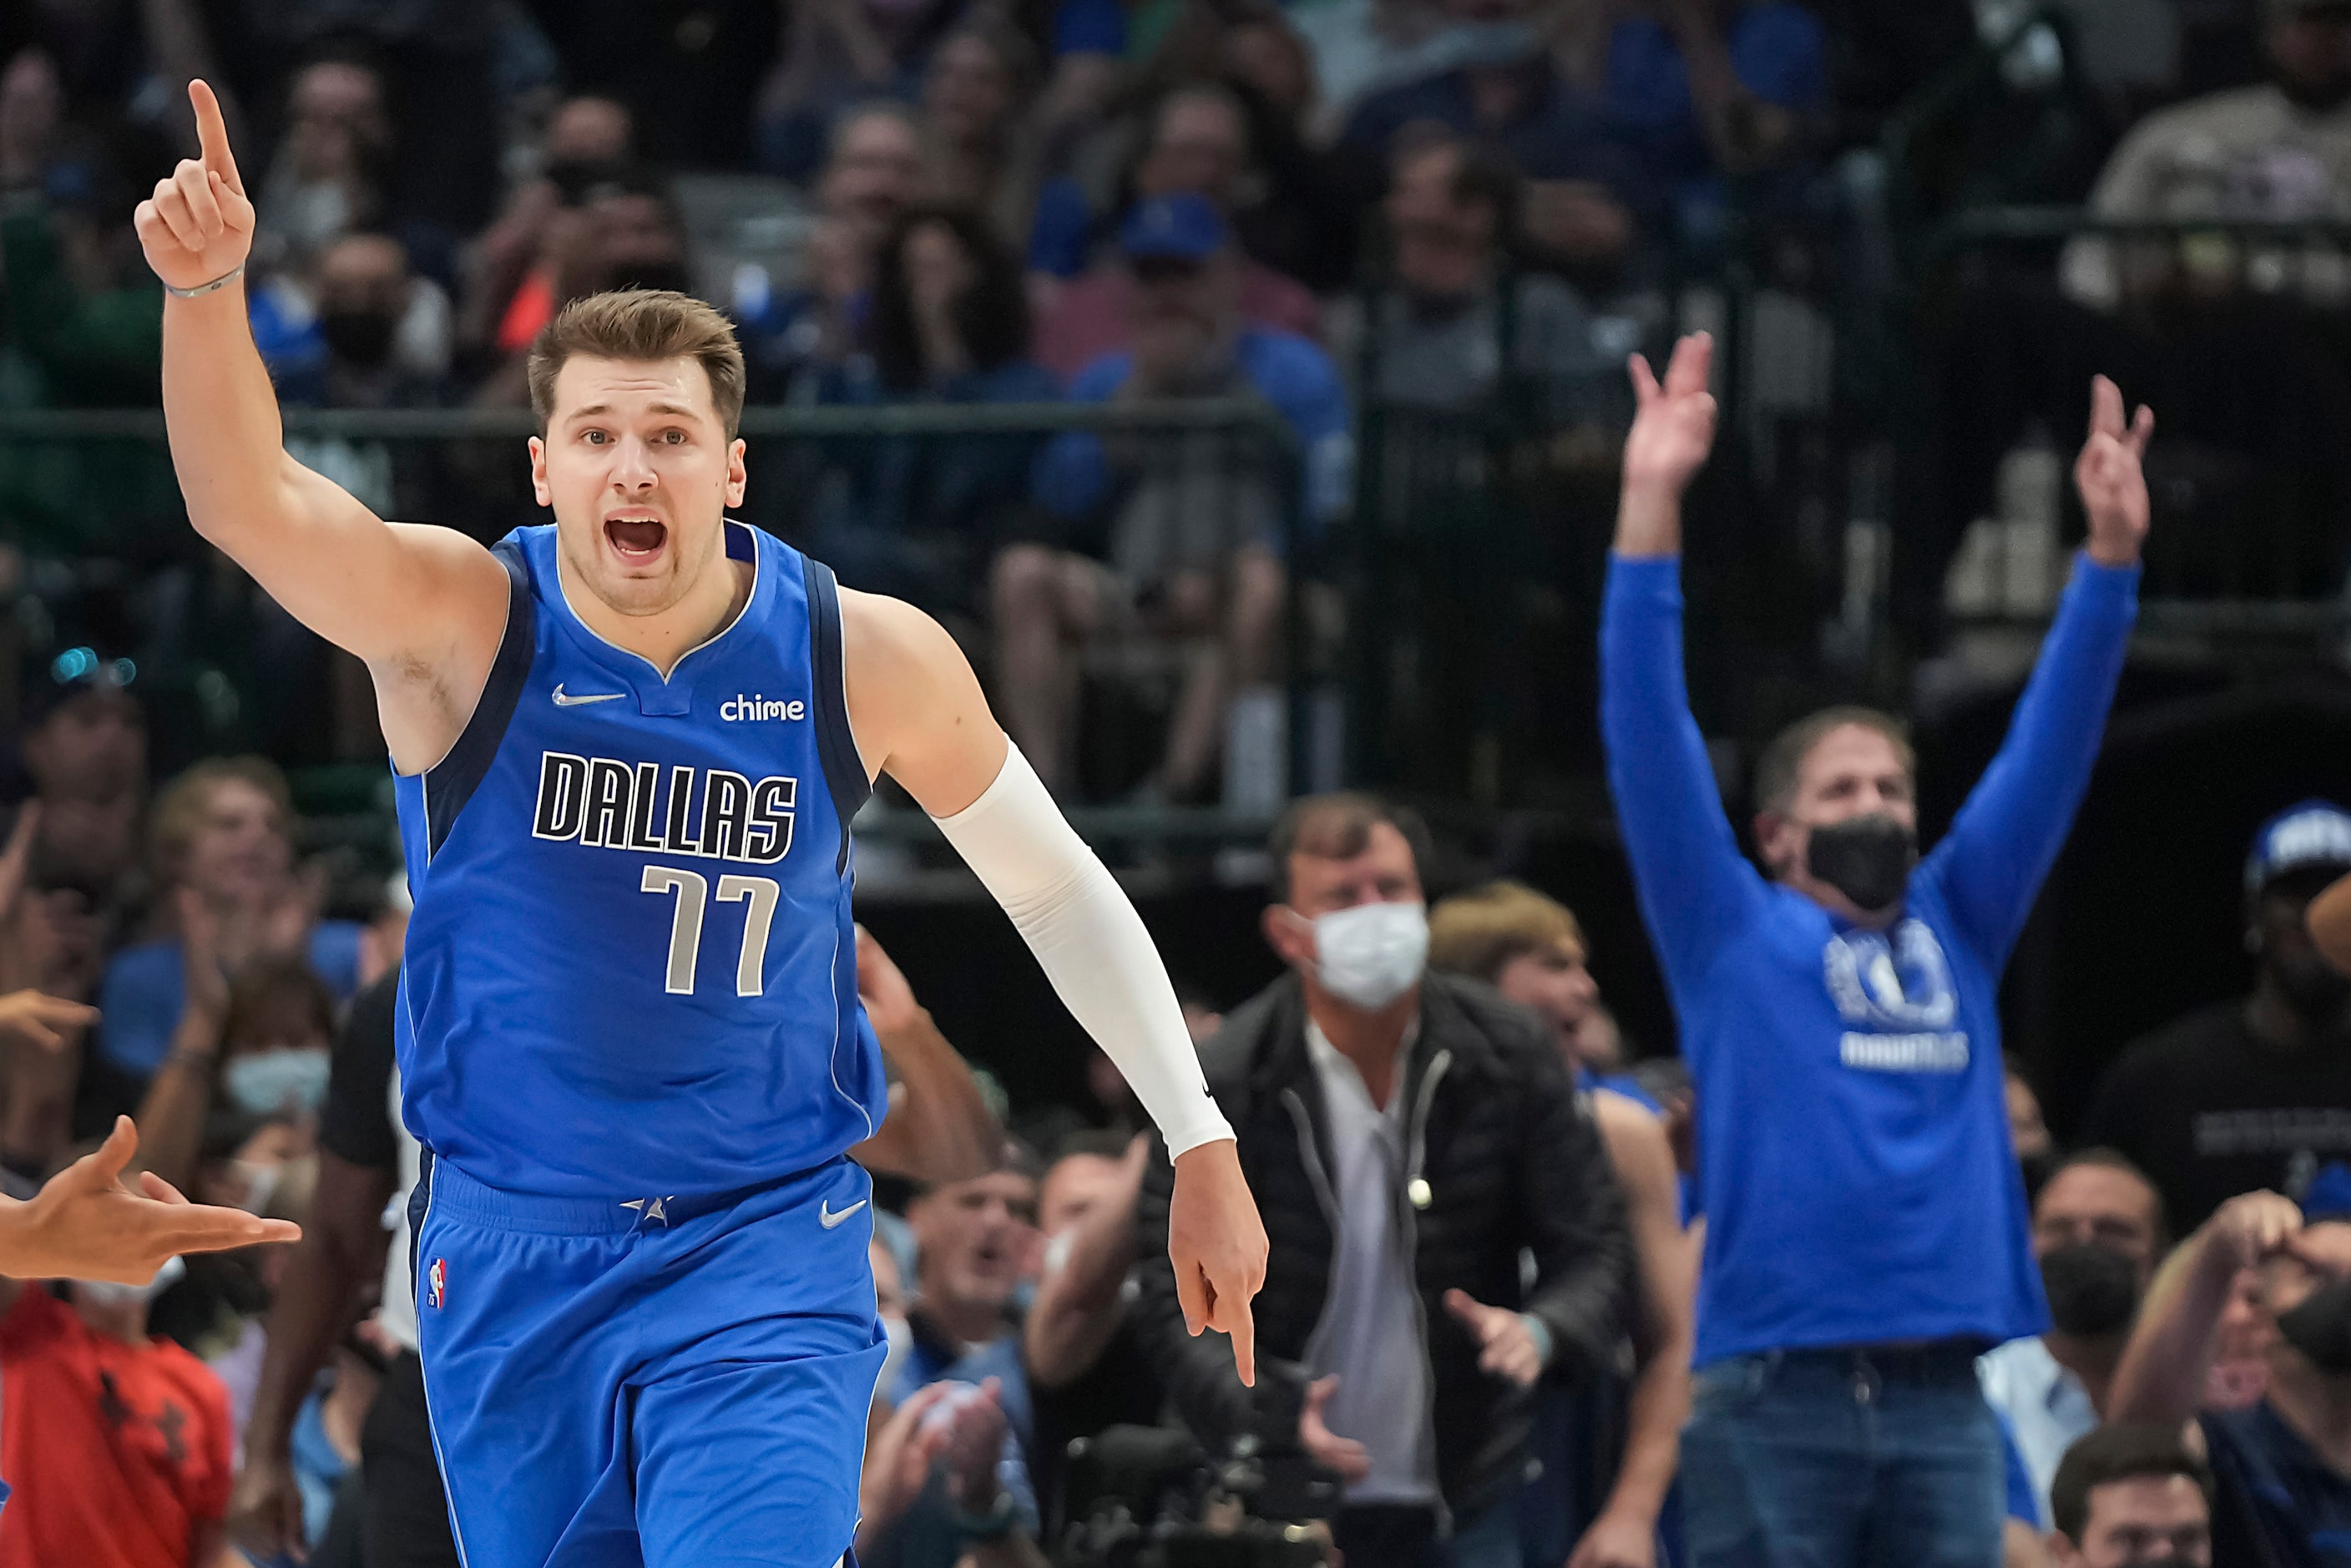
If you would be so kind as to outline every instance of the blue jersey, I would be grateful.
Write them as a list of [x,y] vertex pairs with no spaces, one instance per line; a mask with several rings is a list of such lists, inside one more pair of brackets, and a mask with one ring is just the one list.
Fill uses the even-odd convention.
[[397,778],[398,812],[415,904],[408,931],[397,1035],[405,1123],[421,1143],[480,1183],[513,1192],[582,1197],[726,1193],[826,1163],[873,1133],[886,1102],[879,1050],[856,995],[848,822],[869,789],[847,725],[837,598],[830,571],[759,530],[727,521],[727,556],[755,564],[755,585],[738,618],[662,676],[651,664],[602,640],[578,618],[558,586],[554,527],[520,528],[496,549],[512,580],[508,625],[475,712],[446,758],[423,775]]

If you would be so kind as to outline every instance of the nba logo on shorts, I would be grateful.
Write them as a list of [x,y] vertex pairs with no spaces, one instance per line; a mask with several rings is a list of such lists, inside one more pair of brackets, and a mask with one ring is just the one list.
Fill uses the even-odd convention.
[[436,1258],[431,1265],[427,1278],[430,1305],[436,1310],[444,1307],[445,1295],[445,1261]]

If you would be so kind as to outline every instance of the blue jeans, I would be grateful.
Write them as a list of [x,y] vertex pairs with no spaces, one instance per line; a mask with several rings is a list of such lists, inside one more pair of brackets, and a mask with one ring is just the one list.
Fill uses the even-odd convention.
[[1980,1394],[1970,1347],[1940,1344],[1912,1350],[1785,1351],[1734,1357],[1701,1368],[1695,1378],[1693,1413],[1682,1442],[1680,1468],[1691,1568],[1998,1568],[2002,1560],[2003,1452],[1996,1418]]

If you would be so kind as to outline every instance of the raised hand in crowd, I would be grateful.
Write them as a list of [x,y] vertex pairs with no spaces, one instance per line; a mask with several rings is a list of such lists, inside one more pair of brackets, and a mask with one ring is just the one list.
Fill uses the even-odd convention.
[[74,1036],[98,1020],[99,1011],[93,1007],[28,988],[0,995],[0,1034],[26,1041],[48,1053],[62,1052],[72,1044]]
[[0,1274],[21,1279],[72,1278],[144,1286],[172,1256],[298,1240],[300,1229],[289,1221],[265,1219],[234,1209],[191,1204],[174,1186],[150,1173],[141,1173],[135,1192],[120,1182],[138,1147],[137,1134],[129,1117],[120,1117],[104,1145],[48,1181],[34,1197],[22,1203],[0,1201]]
[[2137,560],[2149,526],[2150,502],[2143,471],[2143,457],[2155,423],[2152,410],[2142,403],[2126,426],[2123,396],[2115,382],[2101,374],[2094,378],[2088,433],[2074,466],[2074,479],[2088,518],[2088,553],[2103,566],[2126,566]]
[[1718,402],[1708,389],[1712,352],[1711,336],[1703,332],[1683,337],[1677,344],[1661,383],[1644,357],[1635,354],[1627,361],[1638,408],[1624,448],[1621,499],[1614,547],[1618,554],[1635,557],[1670,556],[1680,552],[1680,498],[1709,454],[1718,419]]

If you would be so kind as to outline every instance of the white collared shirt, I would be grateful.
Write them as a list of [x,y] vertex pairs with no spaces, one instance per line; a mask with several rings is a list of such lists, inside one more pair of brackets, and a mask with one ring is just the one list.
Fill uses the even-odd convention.
[[1403,1065],[1418,1027],[1406,1030],[1386,1106],[1374,1106],[1361,1074],[1309,1018],[1305,1040],[1323,1095],[1333,1166],[1329,1174],[1340,1211],[1328,1295],[1306,1356],[1316,1376],[1334,1375],[1341,1380],[1323,1413],[1332,1433],[1362,1443],[1372,1458],[1370,1475],[1344,1490],[1349,1502],[1433,1503],[1437,1498],[1428,1368],[1400,1225],[1405,1154]]

